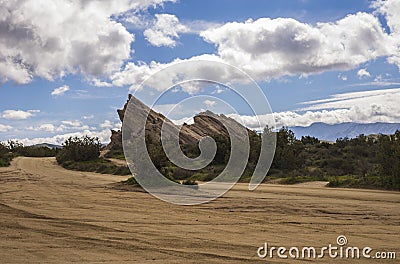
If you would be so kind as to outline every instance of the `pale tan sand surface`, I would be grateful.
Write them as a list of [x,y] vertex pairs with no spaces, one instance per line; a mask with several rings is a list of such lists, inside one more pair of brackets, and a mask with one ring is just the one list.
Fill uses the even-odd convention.
[[[310,246],[321,247],[336,243],[337,235],[346,235],[349,246],[370,247],[377,251],[397,251],[397,260],[375,261],[377,263],[397,263],[400,256],[400,193],[381,191],[327,188],[321,183],[290,186],[274,185],[262,185],[255,191],[247,191],[247,184],[240,184],[222,197],[207,204],[196,206],[178,206],[161,201],[144,192],[119,191],[111,186],[127,177],[68,171],[58,166],[53,158],[15,158],[10,168],[0,168],[0,263],[69,263],[73,262],[94,263],[273,263],[308,263],[308,260],[274,259],[258,259],[257,248],[267,242],[271,245],[288,247],[295,246]],[[327,257],[314,262],[325,263],[374,263],[375,260],[361,260],[331,259]]]

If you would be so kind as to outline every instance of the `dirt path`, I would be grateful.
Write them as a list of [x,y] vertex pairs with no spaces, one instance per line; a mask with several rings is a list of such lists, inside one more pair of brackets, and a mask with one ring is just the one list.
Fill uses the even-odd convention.
[[127,163],[125,159],[121,160],[122,159],[109,158],[105,158],[105,155],[110,151],[108,150],[102,150],[100,153],[100,157],[102,157],[110,161],[116,165],[119,166],[127,166]]
[[[276,246],[310,246],[321,247],[336,243],[337,235],[346,235],[350,246],[370,247],[377,251],[396,251],[400,259],[400,194],[393,192],[341,189],[331,189],[319,186],[293,186],[265,185],[253,192],[249,192],[246,185],[238,185],[223,197],[205,205],[188,207],[172,205],[158,200],[144,192],[125,192],[111,189],[109,184],[120,181],[125,177],[68,171],[56,165],[54,159],[16,158],[10,168],[0,168],[0,263],[114,262],[120,263],[297,263],[297,261],[274,258],[261,260],[257,257],[257,248],[267,242]],[[372,260],[342,260],[325,258],[318,263],[372,263]],[[387,260],[378,263],[399,263]]]
[[120,166],[127,166],[127,162],[124,160],[117,159],[111,158],[107,158],[107,160],[109,160],[115,164],[115,165]]

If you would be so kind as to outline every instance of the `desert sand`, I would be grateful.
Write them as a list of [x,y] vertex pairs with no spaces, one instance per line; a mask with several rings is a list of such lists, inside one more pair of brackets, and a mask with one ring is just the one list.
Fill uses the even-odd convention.
[[[209,203],[197,206],[178,206],[161,201],[144,192],[123,191],[113,188],[113,184],[127,178],[126,177],[69,171],[58,166],[53,158],[16,158],[8,168],[0,168],[0,263],[66,263],[77,262],[110,263],[304,263],[308,260],[277,259],[259,259],[256,250],[266,242],[275,246],[314,246],[318,248],[336,243],[337,236],[346,235],[349,246],[370,247],[375,251],[397,251],[397,260],[381,260],[376,263],[397,263],[400,256],[400,193],[383,191],[344,189],[331,189],[319,184],[308,184],[289,186],[266,184],[253,191],[247,191],[247,184],[239,184],[223,196]],[[314,261],[321,263],[374,263],[371,259],[350,260],[344,259],[332,259],[327,257]]]

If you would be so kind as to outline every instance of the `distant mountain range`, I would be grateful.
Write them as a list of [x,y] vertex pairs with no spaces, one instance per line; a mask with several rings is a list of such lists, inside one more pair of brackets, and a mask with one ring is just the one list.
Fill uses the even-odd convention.
[[61,145],[57,145],[46,143],[43,143],[39,144],[33,145],[33,147],[47,147],[51,149],[59,148],[63,148],[62,147]]
[[307,135],[311,136],[316,137],[321,140],[334,141],[338,138],[342,138],[346,137],[350,138],[354,138],[361,134],[367,135],[376,134],[394,134],[396,130],[400,130],[400,123],[372,123],[368,124],[350,123],[344,123],[331,125],[323,123],[315,123],[310,126],[306,127],[302,127],[298,126],[294,127],[289,127],[295,134],[297,138],[300,138]]

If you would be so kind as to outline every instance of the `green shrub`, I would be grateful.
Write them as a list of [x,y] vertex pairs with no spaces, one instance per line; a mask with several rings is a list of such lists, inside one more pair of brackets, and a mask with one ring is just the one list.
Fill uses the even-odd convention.
[[198,173],[194,173],[190,179],[199,181],[208,182],[214,179],[213,175],[211,173],[203,172],[205,173],[199,172]]
[[299,177],[295,177],[294,176],[286,178],[285,178],[279,181],[280,184],[284,184],[288,185],[295,184],[299,183],[306,182],[305,180]]
[[113,174],[118,175],[127,175],[131,174],[131,172],[129,168],[130,167],[120,166],[116,169],[118,170]]
[[23,144],[17,141],[12,140],[8,140],[7,144],[6,145],[6,146],[9,150],[10,151],[14,153],[16,153],[21,149],[23,148]]
[[192,180],[184,180],[182,183],[182,185],[198,185],[198,183],[196,181]]
[[130,185],[135,185],[135,186],[139,185],[137,181],[134,177],[132,177],[128,178],[126,181],[122,181],[122,183]]
[[6,167],[10,165],[11,157],[9,153],[9,150],[4,144],[0,143],[0,167]]
[[20,148],[16,151],[15,152],[16,155],[28,157],[55,157],[58,151],[58,149],[53,149],[43,146],[39,147],[35,146],[25,146],[27,147],[22,147]]
[[62,164],[68,161],[73,161],[77,162],[84,161],[88,161],[97,159],[99,157],[100,153],[101,144],[98,138],[94,138],[86,136],[81,137],[71,137],[66,140],[63,144],[63,148],[57,156],[58,163]]
[[[167,171],[166,169],[166,172],[170,172],[170,175],[173,179],[178,180],[182,180],[187,179],[193,176],[195,172],[191,170],[188,170],[177,167],[169,167]],[[166,175],[168,174],[163,174]]]
[[114,148],[112,149],[103,157],[108,158],[113,158],[118,159],[125,160],[125,158],[124,153],[122,148],[120,149]]
[[5,155],[9,153],[9,149],[3,144],[0,142],[0,157],[4,157]]
[[0,160],[0,167],[6,167],[10,165],[10,163],[9,159],[8,159],[1,157]]
[[98,159],[89,161],[67,161],[61,164],[64,168],[72,170],[81,171],[94,172],[103,174],[124,175],[129,175],[130,171],[128,167],[126,166],[118,166],[114,164],[110,161],[99,158]]
[[185,180],[180,184],[185,185],[186,185],[196,190],[198,189],[198,183],[196,181],[192,180]]

